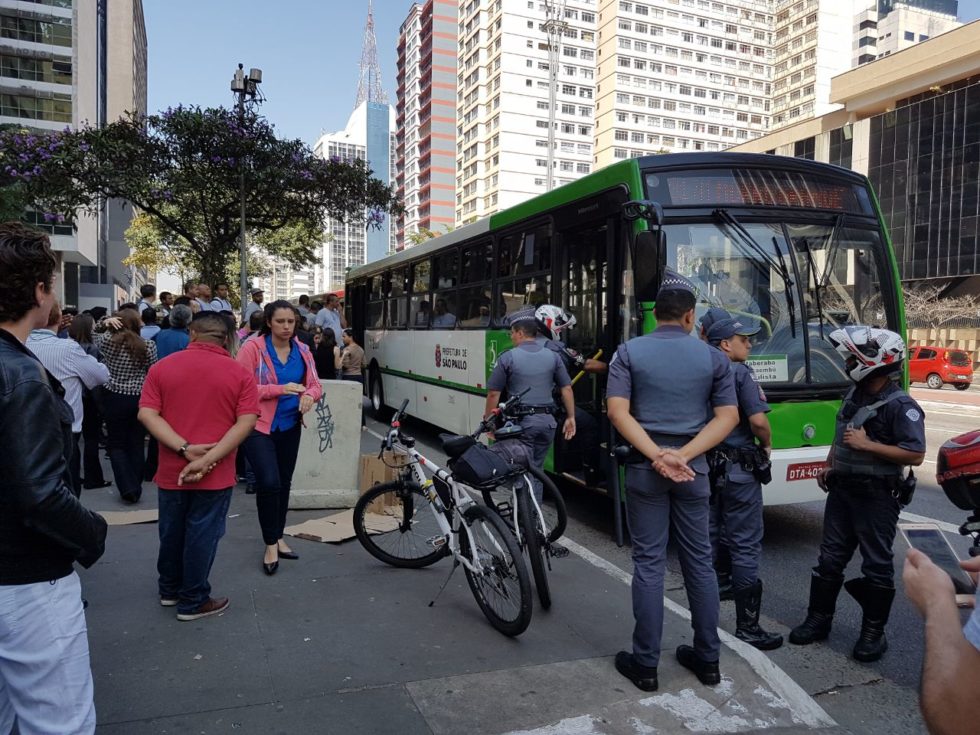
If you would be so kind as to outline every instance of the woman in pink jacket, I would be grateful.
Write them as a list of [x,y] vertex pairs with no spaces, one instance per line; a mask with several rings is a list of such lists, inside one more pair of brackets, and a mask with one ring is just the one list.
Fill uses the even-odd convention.
[[295,468],[303,425],[302,418],[323,395],[312,352],[295,337],[298,315],[289,302],[281,300],[266,305],[264,311],[265,321],[257,336],[245,342],[238,352],[237,360],[252,371],[257,380],[261,414],[255,428],[242,447],[255,476],[257,510],[265,547],[263,567],[266,574],[271,575],[278,570],[279,559],[299,559],[283,540],[292,476]]

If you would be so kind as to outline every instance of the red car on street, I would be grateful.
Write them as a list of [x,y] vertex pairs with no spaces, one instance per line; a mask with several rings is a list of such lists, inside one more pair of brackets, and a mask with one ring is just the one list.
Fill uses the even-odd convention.
[[966,390],[972,382],[973,374],[973,363],[972,356],[964,350],[927,345],[912,348],[909,363],[910,382],[926,383],[930,388],[939,389],[946,383],[952,384],[959,390]]

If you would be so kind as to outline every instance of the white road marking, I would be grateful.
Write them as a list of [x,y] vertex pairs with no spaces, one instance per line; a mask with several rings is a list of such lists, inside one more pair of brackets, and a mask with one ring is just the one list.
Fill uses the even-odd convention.
[[927,412],[926,420],[928,425],[930,417],[936,415],[980,419],[980,406],[976,406],[962,405],[938,402],[922,401],[918,401],[919,405]]
[[[763,653],[734,637],[723,630],[719,629],[719,634],[723,643],[745,660],[749,665],[772,690],[790,705],[792,711],[799,719],[801,724],[814,728],[833,727],[838,725],[814,699],[801,687]],[[584,560],[613,577],[628,585],[632,583],[632,575],[564,535],[560,543]],[[664,601],[665,608],[686,620],[691,620],[690,611],[665,596]]]

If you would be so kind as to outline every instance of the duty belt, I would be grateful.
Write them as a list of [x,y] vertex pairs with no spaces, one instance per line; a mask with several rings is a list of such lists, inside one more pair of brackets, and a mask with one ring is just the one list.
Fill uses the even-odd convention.
[[519,405],[515,412],[519,416],[527,416],[541,414],[553,415],[556,411],[555,406],[535,406]]

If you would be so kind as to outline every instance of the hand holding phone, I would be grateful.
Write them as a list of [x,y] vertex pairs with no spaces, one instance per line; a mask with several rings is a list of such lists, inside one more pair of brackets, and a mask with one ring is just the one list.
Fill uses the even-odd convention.
[[[925,554],[934,565],[946,573],[950,579],[957,604],[963,606],[972,605],[976,591],[976,582],[960,565],[960,561],[940,529],[935,524],[921,523],[899,523],[898,527],[909,546]],[[915,565],[911,554],[908,563]],[[909,590],[909,594],[915,599],[913,590]]]

